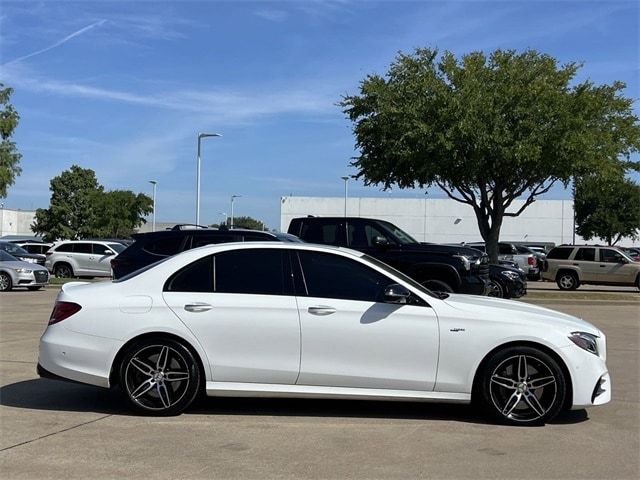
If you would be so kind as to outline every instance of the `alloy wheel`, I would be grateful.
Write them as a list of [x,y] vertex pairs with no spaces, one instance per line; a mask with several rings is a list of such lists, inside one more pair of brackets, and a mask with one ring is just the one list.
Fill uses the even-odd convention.
[[491,297],[502,298],[504,298],[504,294],[502,286],[496,281],[492,280],[491,280],[488,285],[488,291],[487,295]]
[[57,265],[55,268],[55,276],[59,278],[67,278],[72,277],[72,273],[71,268],[66,265]]
[[5,273],[0,273],[0,291],[6,291],[11,289],[11,282],[12,284],[10,277]]
[[558,392],[558,380],[550,367],[541,359],[531,355],[520,354],[511,356],[500,363],[493,371],[489,379],[489,394],[494,406],[504,418],[514,422],[535,422],[541,420],[555,405]]
[[169,410],[181,401],[189,389],[191,378],[189,362],[181,352],[165,344],[144,346],[131,356],[124,372],[125,388],[130,400],[145,410],[158,411]]

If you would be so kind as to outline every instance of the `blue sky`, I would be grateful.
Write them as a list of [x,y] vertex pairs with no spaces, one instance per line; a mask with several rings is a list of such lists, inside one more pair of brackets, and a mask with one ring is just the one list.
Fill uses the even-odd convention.
[[[355,153],[351,126],[336,103],[343,94],[356,93],[359,81],[368,73],[384,73],[397,52],[427,45],[460,54],[475,50],[536,48],[563,61],[584,61],[578,80],[589,78],[598,84],[620,79],[627,83],[626,95],[638,99],[639,2],[633,1],[465,1],[449,2],[294,1],[278,2],[156,1],[0,1],[0,80],[16,89],[12,101],[22,117],[14,138],[22,155],[22,173],[4,201],[6,208],[32,209],[49,206],[49,179],[74,164],[93,169],[106,189],[122,188],[151,194],[150,178],[158,181],[157,220],[194,222],[196,132],[220,132],[224,137],[203,140],[201,222],[212,223],[223,218],[218,212],[229,212],[229,197],[236,193],[235,214],[257,217],[272,227],[279,225],[279,200],[282,195],[343,196],[343,175],[356,173],[348,164]],[[393,190],[387,193],[351,180],[350,196],[424,196],[424,192]],[[547,198],[569,198],[569,194],[557,188]],[[436,189],[428,195],[441,197]]]

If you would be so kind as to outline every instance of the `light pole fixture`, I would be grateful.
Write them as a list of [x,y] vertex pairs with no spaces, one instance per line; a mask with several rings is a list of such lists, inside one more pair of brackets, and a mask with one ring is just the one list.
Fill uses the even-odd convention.
[[344,216],[346,219],[347,215],[347,209],[348,189],[348,181],[349,177],[347,176],[342,176],[341,178],[344,182]]
[[153,185],[153,205],[152,228],[152,232],[155,232],[156,222],[156,190],[157,182],[158,181],[154,180],[147,181]]
[[230,228],[233,229],[234,227],[234,202],[235,198],[239,198],[243,196],[241,195],[232,195],[231,198],[231,215]]
[[221,135],[217,133],[199,133],[197,137],[197,160],[196,183],[196,217],[195,221],[196,225],[200,225],[200,181],[201,159],[201,139],[209,137],[220,137]]

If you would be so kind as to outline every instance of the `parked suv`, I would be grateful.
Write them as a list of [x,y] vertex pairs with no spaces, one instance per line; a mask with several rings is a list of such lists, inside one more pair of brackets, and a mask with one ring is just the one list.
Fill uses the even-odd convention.
[[86,241],[63,241],[56,244],[47,251],[45,266],[57,277],[63,277],[84,276],[91,277],[111,275],[110,261],[125,248],[122,244],[115,242],[84,240]]
[[210,244],[250,241],[280,241],[299,242],[300,240],[292,235],[245,229],[234,229],[182,228],[178,225],[170,230],[136,234],[132,235],[135,241],[110,262],[114,280],[153,263],[186,250]]
[[[499,260],[508,260],[516,262],[519,268],[526,272],[528,279],[538,280],[540,273],[540,268],[536,254],[523,248],[521,253],[516,245],[506,242],[499,242],[498,246],[499,250]],[[473,243],[468,243],[465,245],[485,251],[486,251],[486,245],[482,242],[475,242]]]
[[16,242],[11,242],[21,247],[28,252],[34,254],[44,254],[54,245],[51,243],[40,242],[30,241],[20,241]]
[[621,285],[634,285],[640,288],[640,262],[635,262],[621,250],[614,247],[563,245],[551,250],[547,255],[543,268],[542,279],[550,281],[555,281],[561,290],[574,290],[582,284]]
[[348,247],[365,253],[380,260],[410,276],[431,290],[486,295],[489,273],[488,257],[481,252],[461,246],[454,246],[420,243],[392,223],[376,219],[348,217],[304,217],[291,220],[288,232],[307,242]]

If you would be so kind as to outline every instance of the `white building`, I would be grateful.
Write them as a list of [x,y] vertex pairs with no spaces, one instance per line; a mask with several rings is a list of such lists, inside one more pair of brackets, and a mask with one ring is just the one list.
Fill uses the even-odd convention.
[[[439,243],[452,243],[482,241],[473,209],[468,205],[447,199],[348,198],[347,203],[347,216],[376,218],[389,221],[406,231],[419,241]],[[572,200],[539,200],[530,205],[519,217],[504,217],[500,239],[504,241],[527,242],[551,242],[557,244],[573,242],[574,217]],[[287,196],[281,198],[280,229],[286,232],[292,218],[310,215],[319,216],[343,216],[345,209],[345,197],[303,197]],[[524,200],[516,200],[507,211],[514,212],[522,206]],[[584,242],[581,237],[575,236],[576,243]],[[630,246],[632,241],[622,243]]]
[[34,236],[31,227],[35,220],[35,211],[30,210],[6,209],[3,205],[0,209],[0,237],[9,235],[14,236],[22,236],[29,237]]

